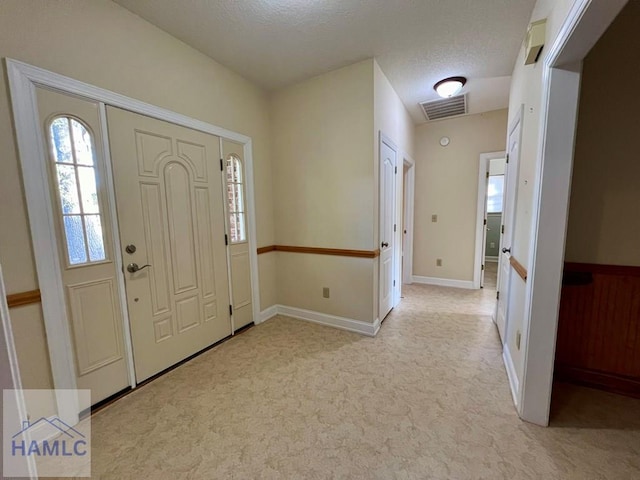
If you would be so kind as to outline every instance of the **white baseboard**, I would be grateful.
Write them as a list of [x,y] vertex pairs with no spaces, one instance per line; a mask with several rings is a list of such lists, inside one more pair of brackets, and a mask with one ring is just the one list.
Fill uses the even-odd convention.
[[380,327],[378,319],[373,323],[365,322],[327,314],[288,306],[278,305],[277,308],[279,314],[312,322],[345,330],[358,333],[369,336],[375,336]]
[[413,276],[413,282],[420,284],[432,285],[466,289],[474,289],[473,281],[466,281],[450,279],[446,279],[433,277]]
[[496,263],[498,263],[499,259],[499,257],[487,256],[489,257],[485,257],[485,262]]
[[262,323],[272,318],[273,317],[278,314],[278,310],[277,309],[278,305],[273,305],[260,312],[259,318],[257,323]]
[[346,318],[300,308],[281,305],[274,305],[264,310],[260,313],[260,323],[261,323],[279,314],[294,318],[353,332],[373,337],[379,332],[381,322],[378,318],[372,323]]
[[517,409],[519,410],[519,382],[513,361],[510,352],[508,345],[505,344],[503,348],[503,359],[506,369],[507,374],[514,403]]

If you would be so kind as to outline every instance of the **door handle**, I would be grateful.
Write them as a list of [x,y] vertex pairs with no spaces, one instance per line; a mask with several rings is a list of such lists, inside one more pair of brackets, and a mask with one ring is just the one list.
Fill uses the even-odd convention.
[[389,246],[388,242],[382,242],[381,245],[382,248],[388,247]]
[[511,248],[507,248],[506,247],[502,248],[502,253],[511,253]]
[[144,269],[148,267],[151,267],[151,265],[147,264],[141,267],[139,267],[137,263],[129,263],[126,268],[129,273],[134,273]]

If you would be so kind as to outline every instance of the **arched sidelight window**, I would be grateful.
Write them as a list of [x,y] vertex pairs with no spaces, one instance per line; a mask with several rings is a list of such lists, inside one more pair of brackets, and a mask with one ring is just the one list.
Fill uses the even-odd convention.
[[246,228],[246,215],[244,189],[244,175],[242,161],[238,156],[231,154],[226,159],[228,211],[229,215],[230,235],[231,243],[240,243],[247,241]]
[[88,128],[75,118],[68,116],[58,116],[51,121],[49,129],[49,138],[54,165],[57,194],[59,200],[62,228],[65,238],[68,265],[74,266],[107,260],[106,256],[100,204],[96,178],[96,158],[93,138]]

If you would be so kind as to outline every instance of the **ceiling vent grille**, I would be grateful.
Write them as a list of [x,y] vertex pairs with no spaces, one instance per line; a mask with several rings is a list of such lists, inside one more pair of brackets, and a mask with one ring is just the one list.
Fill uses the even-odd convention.
[[419,103],[429,121],[436,120],[467,114],[467,98],[466,94],[461,95],[441,100]]

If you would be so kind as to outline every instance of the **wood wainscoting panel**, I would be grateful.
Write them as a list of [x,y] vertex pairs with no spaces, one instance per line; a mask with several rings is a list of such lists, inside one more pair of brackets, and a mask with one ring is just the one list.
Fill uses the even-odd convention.
[[566,263],[565,268],[560,306],[556,353],[556,369],[558,378],[590,385],[621,393],[637,394],[640,381],[640,267],[635,267]]
[[40,290],[31,290],[33,291],[22,292],[14,294],[7,295],[6,300],[9,308],[10,308],[37,303],[41,302],[41,294]]

